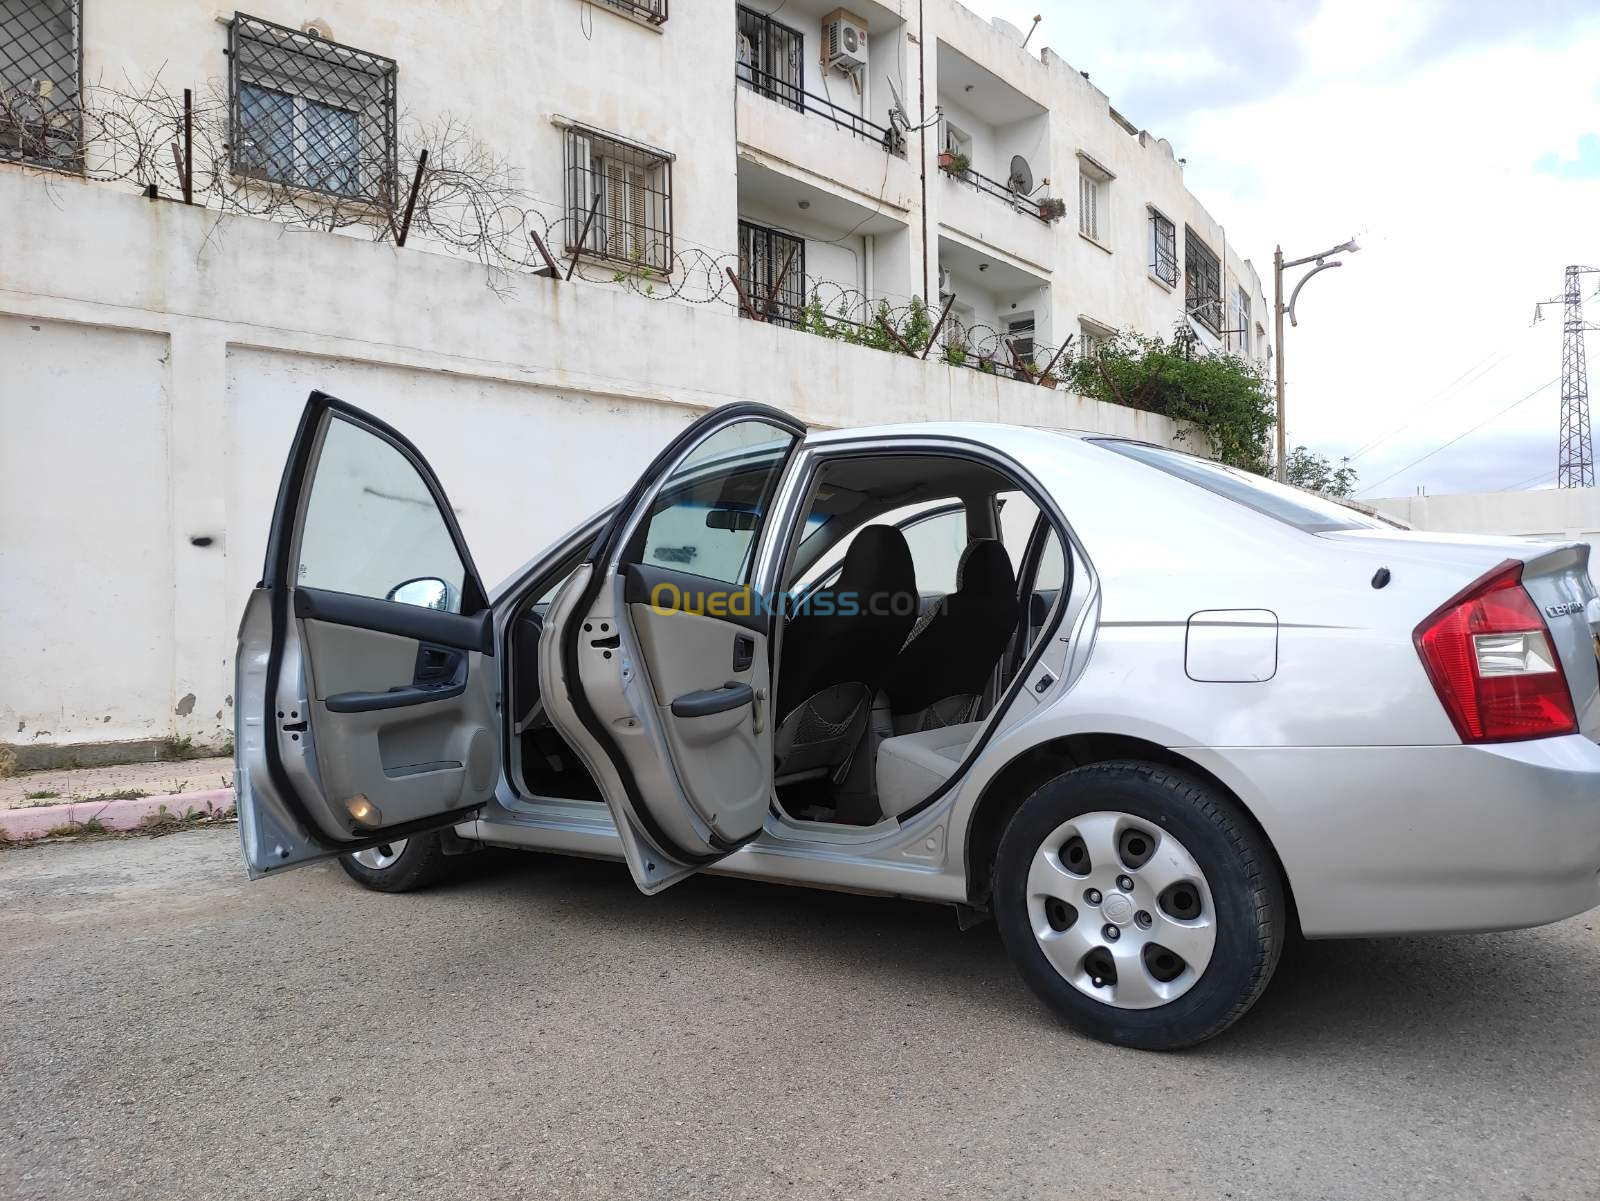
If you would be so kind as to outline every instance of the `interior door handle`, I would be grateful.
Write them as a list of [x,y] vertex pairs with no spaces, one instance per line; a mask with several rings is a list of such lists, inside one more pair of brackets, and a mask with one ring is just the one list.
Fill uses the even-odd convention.
[[457,682],[448,681],[438,684],[404,686],[381,692],[344,692],[327,697],[324,703],[331,713],[352,713],[408,707],[461,696],[465,692],[466,682],[464,677]]
[[754,690],[750,684],[729,681],[719,688],[692,692],[676,698],[671,705],[671,711],[674,716],[687,718],[702,717],[729,711],[752,703],[755,695]]
[[732,668],[736,673],[748,670],[753,662],[755,647],[755,639],[749,635],[742,634],[735,637]]

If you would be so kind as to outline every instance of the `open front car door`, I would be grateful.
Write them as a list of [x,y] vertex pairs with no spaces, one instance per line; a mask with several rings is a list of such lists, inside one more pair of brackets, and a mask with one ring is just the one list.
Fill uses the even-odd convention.
[[251,877],[376,845],[464,819],[493,795],[499,763],[491,613],[483,587],[439,481],[414,446],[390,426],[352,406],[317,391],[307,402],[280,485],[261,584],[251,594],[241,625],[236,663],[236,789],[244,855]]
[[805,427],[777,409],[741,403],[715,410],[689,427],[668,446],[619,505],[580,568],[568,580],[551,603],[540,648],[540,687],[553,725],[584,760],[606,797],[637,885],[650,894],[732,853],[761,832],[770,804],[773,774],[769,649],[774,617],[758,592],[758,567],[775,534],[768,524],[770,503]]

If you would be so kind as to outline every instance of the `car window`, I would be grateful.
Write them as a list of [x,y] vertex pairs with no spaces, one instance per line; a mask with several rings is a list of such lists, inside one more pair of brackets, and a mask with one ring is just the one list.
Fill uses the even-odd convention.
[[642,540],[628,557],[645,565],[670,569],[729,584],[747,583],[758,533],[794,438],[792,434],[764,421],[739,421],[710,435],[670,474],[657,494]]
[[1239,504],[1307,532],[1368,528],[1385,529],[1387,524],[1306,491],[1287,486],[1246,471],[1184,453],[1147,444],[1113,439],[1090,439],[1102,447],[1155,468]]
[[944,498],[886,511],[862,522],[831,547],[804,573],[795,586],[796,591],[803,592],[820,582],[829,581],[838,571],[856,535],[868,525],[886,525],[898,527],[906,538],[912,557],[918,591],[924,595],[944,594],[954,590],[959,559],[966,542],[966,515],[957,498]]
[[[1027,546],[1040,514],[1039,508],[1027,494],[1017,490],[998,493],[999,519],[1002,540],[1010,557],[1014,573],[1020,577]],[[1061,541],[1058,534],[1052,529],[1042,550],[1034,581],[1034,591],[1053,592],[1062,588],[1065,578],[1065,568]]]
[[466,571],[455,542],[428,486],[412,462],[390,441],[335,414],[329,423],[315,465],[315,472],[301,528],[296,585],[412,604],[460,613]]

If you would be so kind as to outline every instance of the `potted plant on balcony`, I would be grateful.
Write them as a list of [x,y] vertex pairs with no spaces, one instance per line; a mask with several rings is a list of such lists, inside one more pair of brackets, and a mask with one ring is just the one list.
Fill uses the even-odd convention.
[[1058,381],[1057,377],[1052,373],[1044,371],[1034,360],[1030,359],[1022,364],[1022,371],[1028,382],[1054,389]]
[[946,151],[940,151],[938,162],[940,169],[954,176],[960,176],[965,174],[971,166],[970,156],[962,153]]
[[1037,203],[1040,218],[1051,223],[1061,219],[1066,215],[1066,202],[1060,197],[1043,197]]

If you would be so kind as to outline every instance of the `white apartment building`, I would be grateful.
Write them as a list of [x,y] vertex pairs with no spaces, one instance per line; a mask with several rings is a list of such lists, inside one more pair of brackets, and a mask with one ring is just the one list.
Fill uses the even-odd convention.
[[[1269,360],[1267,306],[1256,271],[1188,191],[1171,145],[1126,121],[1088,79],[1051,50],[1025,51],[1021,32],[944,0],[577,0],[378,5],[350,0],[253,0],[245,13],[187,0],[0,0],[0,578],[7,584],[8,636],[0,642],[0,741],[31,763],[100,743],[223,742],[231,731],[232,646],[240,605],[258,573],[273,493],[301,401],[316,386],[374,410],[409,433],[441,473],[484,573],[497,579],[619,493],[669,435],[706,408],[735,399],[766,400],[822,425],[952,418],[1094,428],[1172,442],[1170,421],[1028,383],[1059,350],[1125,327],[1164,335],[1188,327],[1198,344]],[[927,359],[849,344],[877,337],[879,311],[899,330],[914,302],[950,315]]]

